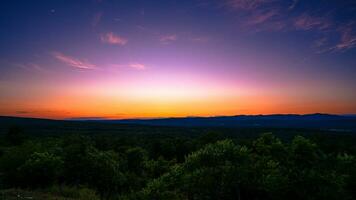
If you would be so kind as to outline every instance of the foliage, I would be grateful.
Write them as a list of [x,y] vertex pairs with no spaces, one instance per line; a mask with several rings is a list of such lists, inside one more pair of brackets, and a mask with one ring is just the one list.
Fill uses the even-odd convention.
[[19,167],[19,172],[23,178],[24,184],[31,187],[40,186],[44,187],[45,186],[54,184],[56,180],[58,180],[60,176],[63,163],[61,157],[51,154],[47,152],[40,153],[35,151],[25,162],[24,164]]
[[[68,135],[52,137],[28,137],[21,142],[1,143],[0,168],[0,186],[10,198],[13,192],[10,188],[31,189],[18,191],[34,196],[38,195],[46,199],[136,199],[140,200],[161,199],[177,199],[200,200],[219,199],[223,200],[236,199],[249,199],[253,200],[264,199],[308,199],[312,200],[323,199],[355,199],[356,161],[354,149],[347,142],[344,149],[341,144],[336,146],[329,140],[296,136],[291,140],[282,140],[270,133],[263,134],[254,140],[229,137],[215,132],[208,132],[197,137],[158,135],[127,136],[113,135]],[[337,141],[348,141],[341,138]]]

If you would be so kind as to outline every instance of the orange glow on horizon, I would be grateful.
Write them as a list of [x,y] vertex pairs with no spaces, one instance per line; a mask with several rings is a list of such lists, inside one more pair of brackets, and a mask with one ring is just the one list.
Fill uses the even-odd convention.
[[251,96],[249,97],[236,97],[216,98],[209,97],[193,99],[179,99],[175,100],[169,99],[156,99],[155,97],[147,98],[123,99],[119,97],[109,99],[101,97],[85,97],[77,98],[69,97],[57,98],[40,102],[35,106],[22,104],[21,102],[6,106],[2,105],[2,115],[43,118],[60,119],[86,117],[96,117],[112,119],[147,118],[179,117],[196,116],[201,116],[205,117],[212,116],[220,116],[224,115],[228,116],[244,114],[252,115],[261,114],[288,114],[292,113],[297,114],[305,114],[318,112],[327,113],[343,114],[355,109],[351,102],[348,104],[336,104],[332,107],[327,103],[307,103],[282,100],[277,97]]
[[12,84],[12,88],[4,83],[0,88],[8,96],[0,99],[0,115],[59,119],[89,117],[96,117],[112,119],[143,118],[181,117],[194,116],[227,116],[245,114],[251,115],[262,114],[291,114],[324,113],[339,114],[356,113],[356,105],[351,100],[353,94],[346,91],[339,92],[350,95],[341,98],[336,95],[331,96],[327,93],[328,89],[327,85],[309,84],[305,83],[295,86],[287,82],[281,86],[268,83],[256,85],[253,81],[248,82],[228,80],[212,76],[206,76],[182,73],[178,74],[170,73],[146,74],[142,71],[143,75],[128,76],[120,80],[115,76],[98,79],[96,75],[91,78],[81,77],[81,81],[76,79],[59,82],[55,80],[39,80],[28,82]]

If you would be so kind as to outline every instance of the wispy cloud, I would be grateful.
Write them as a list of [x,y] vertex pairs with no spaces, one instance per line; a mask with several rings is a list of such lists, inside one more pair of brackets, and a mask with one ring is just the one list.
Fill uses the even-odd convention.
[[102,16],[102,12],[97,12],[99,13],[95,13],[92,20],[92,26],[95,27],[100,23]]
[[261,12],[254,12],[254,14],[250,16],[248,20],[247,19],[247,24],[252,25],[257,25],[263,23],[264,23],[269,20],[273,17],[277,15],[278,15],[278,11],[276,9],[272,9],[270,10],[269,10]]
[[226,6],[233,9],[253,10],[254,10],[264,4],[273,1],[271,0],[225,0],[225,6]]
[[[336,8],[329,6],[324,6],[320,8],[316,8],[311,1],[291,0],[226,0],[214,1],[204,0],[205,4],[201,4],[201,6],[212,5],[217,5],[217,8],[225,8],[230,12],[235,14],[236,20],[240,30],[248,32],[274,32],[281,31],[285,32],[300,31],[306,31],[310,32],[312,36],[318,38],[312,42],[311,48],[316,49],[316,53],[335,52],[341,52],[352,48],[356,48],[356,23],[350,21],[345,23],[337,20],[339,12],[346,16],[346,12],[354,12],[354,9],[346,9],[348,5],[353,6],[345,2],[345,6]],[[296,6],[306,8],[302,14],[300,10],[296,9]]]
[[52,52],[53,57],[57,59],[59,61],[69,66],[82,69],[95,69],[96,67],[95,65],[91,63],[86,60],[82,60],[71,57],[63,54],[64,53],[56,52]]
[[200,43],[204,43],[209,41],[209,38],[207,37],[195,37],[191,38],[191,41]]
[[341,37],[340,35],[340,40],[338,44],[332,49],[336,50],[342,50],[340,51],[346,50],[351,48],[356,47],[356,31],[353,27],[356,25],[355,23],[351,23],[347,25],[340,28],[339,30]]
[[145,70],[146,68],[147,67],[143,64],[137,63],[132,63],[128,65],[130,66],[128,67],[138,70]]
[[299,2],[299,0],[293,0],[292,4],[288,7],[288,10],[292,10],[296,7]]
[[144,64],[136,62],[134,62],[127,64],[128,63],[124,64],[111,64],[107,65],[107,68],[106,69],[113,72],[117,72],[117,70],[130,68],[136,70],[146,70],[147,68],[148,67]]
[[226,8],[231,11],[235,12],[238,17],[238,22],[241,28],[249,32],[274,31],[278,31],[287,28],[287,21],[284,15],[286,8],[281,6],[281,4],[276,4],[276,0],[223,0],[222,6]]
[[331,25],[331,21],[330,23],[327,19],[320,17],[314,17],[305,13],[301,15],[294,20],[294,25],[296,29],[301,30],[308,30],[315,29],[324,30],[330,27]]
[[104,43],[115,45],[126,45],[128,41],[127,39],[113,33],[114,32],[108,32],[110,33],[102,34],[100,38],[103,43]]
[[172,34],[170,35],[165,35],[160,37],[160,41],[164,43],[169,43],[177,40],[177,36],[176,34]]
[[14,64],[17,66],[23,69],[27,70],[31,70],[44,71],[44,70],[39,64],[30,62],[28,63]]
[[31,112],[23,110],[20,110],[15,112],[18,114],[30,114]]

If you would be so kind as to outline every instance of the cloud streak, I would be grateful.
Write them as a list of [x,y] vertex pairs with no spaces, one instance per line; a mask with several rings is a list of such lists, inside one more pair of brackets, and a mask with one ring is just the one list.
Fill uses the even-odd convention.
[[293,0],[292,4],[288,7],[288,10],[292,10],[296,7],[299,2],[299,0]]
[[113,33],[114,32],[108,32],[110,33],[102,34],[100,38],[103,43],[105,43],[113,45],[117,45],[122,46],[127,44],[128,42],[128,40],[127,39]]
[[269,20],[273,18],[273,17],[278,15],[278,11],[274,9],[269,10],[264,12],[256,12],[247,20],[247,24],[250,25],[256,25],[267,22]]
[[55,58],[59,61],[67,65],[75,68],[84,69],[95,69],[96,67],[97,66],[91,63],[86,60],[82,60],[65,55],[63,53],[57,52],[52,52],[52,56]]
[[177,35],[173,34],[171,35],[165,35],[160,37],[160,41],[164,43],[169,43],[177,40]]
[[132,63],[128,65],[130,66],[128,67],[138,70],[145,70],[146,68],[147,67],[143,64],[137,63]]
[[301,15],[294,20],[294,25],[296,29],[301,30],[309,30],[313,29],[324,30],[330,27],[331,26],[331,22],[323,18],[319,17],[314,17],[305,13]]
[[[249,32],[273,32],[282,31],[286,32],[299,31],[307,31],[317,37],[318,37],[313,43],[312,47],[315,48],[317,53],[335,51],[333,52],[344,51],[356,47],[356,24],[350,21],[345,24],[340,23],[337,19],[337,14],[348,12],[344,7],[336,8],[328,6],[321,8],[315,8],[311,1],[289,0],[223,0],[218,3],[220,9],[222,7],[231,11],[236,17],[238,26],[243,30]],[[296,7],[302,7],[309,8],[300,13]]]
[[351,23],[346,26],[340,28],[339,30],[341,37],[340,35],[340,40],[338,44],[332,49],[334,50],[338,50],[342,51],[356,47],[356,32],[353,27],[356,25],[355,23]]
[[266,3],[268,3],[272,1],[273,0],[225,0],[225,6],[226,6],[233,9],[251,10],[255,10],[256,9],[262,5]]
[[190,39],[191,41],[200,43],[204,43],[209,41],[209,38],[207,37],[194,37]]
[[44,71],[44,70],[39,64],[33,63],[26,63],[22,64],[14,64],[17,66],[23,69],[27,70],[31,70]]

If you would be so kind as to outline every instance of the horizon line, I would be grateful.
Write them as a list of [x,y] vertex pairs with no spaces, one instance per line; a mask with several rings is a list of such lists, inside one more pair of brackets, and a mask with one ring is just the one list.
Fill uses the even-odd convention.
[[187,116],[175,117],[171,116],[163,117],[140,117],[126,118],[104,117],[93,117],[89,116],[87,117],[79,117],[59,118],[55,118],[39,117],[33,116],[35,117],[27,116],[5,115],[0,115],[0,117],[20,118],[31,119],[55,120],[62,121],[99,121],[104,120],[102,121],[109,120],[145,120],[166,119],[174,119],[195,118],[210,118],[225,117],[229,117],[250,116],[269,116],[280,115],[284,116],[291,115],[301,116],[316,115],[321,115],[340,116],[344,116],[348,117],[356,116],[356,113],[339,114],[331,113],[321,113],[317,112],[315,113],[307,113],[301,114],[291,113],[287,113],[259,114],[248,114],[226,115],[222,115],[200,116]]

